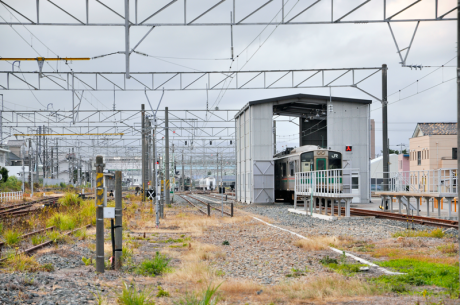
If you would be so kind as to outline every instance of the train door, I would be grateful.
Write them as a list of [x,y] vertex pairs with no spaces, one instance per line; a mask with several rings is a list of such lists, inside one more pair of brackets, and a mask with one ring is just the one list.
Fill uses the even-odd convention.
[[315,169],[316,171],[325,170],[327,169],[326,158],[317,158],[316,160],[316,164]]

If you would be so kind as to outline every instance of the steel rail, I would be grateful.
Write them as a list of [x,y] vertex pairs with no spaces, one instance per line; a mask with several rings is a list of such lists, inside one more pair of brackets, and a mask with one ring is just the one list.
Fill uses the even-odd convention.
[[[38,233],[45,232],[49,230],[51,230],[55,228],[56,227],[52,226],[50,227],[27,233],[21,236],[21,239],[38,234]],[[5,243],[4,242],[0,242],[0,247],[4,246]]]
[[[16,255],[23,254],[27,254],[44,247],[51,244],[55,242],[55,240],[51,240],[43,243],[30,248],[16,254]],[[92,224],[90,224],[83,227],[79,228],[78,228],[63,234],[60,236],[69,235],[79,230],[88,228],[92,226]],[[0,259],[0,262],[7,260],[7,257]]]
[[[228,216],[231,216],[231,214],[225,211],[222,211],[222,209],[219,209],[212,205],[215,203],[209,203],[210,207],[215,210],[219,212],[224,212],[222,213]],[[190,194],[189,197],[191,197],[191,198],[196,200],[206,205],[208,204],[208,203],[201,200],[197,198],[193,197]],[[192,195],[194,195],[193,193]]]
[[184,195],[179,195],[179,197],[180,197],[186,201],[188,203],[194,207],[198,209],[198,211],[205,215],[207,215],[207,212],[206,212],[202,210],[196,205],[191,202],[191,201],[184,197]]

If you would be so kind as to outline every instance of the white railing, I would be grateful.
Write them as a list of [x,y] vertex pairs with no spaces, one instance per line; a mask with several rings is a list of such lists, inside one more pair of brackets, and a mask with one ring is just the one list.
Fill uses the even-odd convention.
[[[344,189],[349,191],[348,195],[352,197],[353,189],[359,189],[359,185],[354,185],[353,184],[354,178],[357,178],[358,184],[359,184],[359,175],[358,170],[348,169],[331,169],[333,170],[328,170],[305,172],[299,172],[295,174],[295,193],[300,195],[326,197],[341,197],[339,195],[346,196],[344,193]],[[343,178],[345,173],[345,179]]]
[[23,198],[23,193],[22,191],[19,191],[15,192],[4,192],[0,193],[0,202],[6,202],[15,200],[19,200]]
[[437,169],[439,170],[408,171],[381,173],[374,173],[379,177],[384,177],[384,174],[388,174],[388,182],[385,182],[385,178],[371,178],[371,191],[377,192],[381,192],[385,191],[392,192],[421,193],[450,193],[454,194],[457,193],[457,169]]

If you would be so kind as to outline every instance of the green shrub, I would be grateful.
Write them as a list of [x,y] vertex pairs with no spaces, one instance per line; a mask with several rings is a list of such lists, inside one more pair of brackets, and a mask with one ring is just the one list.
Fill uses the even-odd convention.
[[165,291],[161,286],[156,287],[158,288],[158,292],[156,296],[159,297],[168,297],[170,296],[169,292]]
[[147,259],[142,262],[141,263],[136,270],[136,273],[143,275],[152,276],[159,275],[169,270],[168,265],[170,261],[166,256],[161,254],[158,252],[156,252],[155,258],[151,259]]
[[0,235],[3,231],[3,224],[4,223],[0,222]]
[[77,194],[71,193],[66,193],[64,197],[62,197],[58,200],[61,205],[68,207],[72,206],[79,205],[81,204],[82,200]]
[[68,215],[60,213],[55,213],[49,218],[47,222],[47,226],[53,226],[61,230],[72,230],[74,229],[76,225],[76,221],[73,219]]
[[31,237],[32,244],[35,246],[40,244],[44,242],[46,239],[46,237],[42,235],[35,235]]
[[135,284],[129,284],[129,285],[125,282],[123,282],[123,288],[121,293],[117,293],[117,298],[118,304],[127,305],[153,305],[156,303],[151,300],[150,292],[146,290],[141,290],[137,288]]
[[62,182],[58,185],[62,188],[65,188],[66,186],[67,185],[63,182]]
[[21,242],[21,232],[14,230],[8,229],[10,230],[6,230],[3,235],[5,242],[6,245],[11,247]]

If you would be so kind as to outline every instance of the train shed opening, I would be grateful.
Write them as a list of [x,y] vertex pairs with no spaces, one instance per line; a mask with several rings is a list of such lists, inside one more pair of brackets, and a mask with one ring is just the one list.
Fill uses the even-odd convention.
[[236,199],[249,204],[270,204],[275,202],[275,177],[274,160],[276,137],[276,129],[274,125],[274,116],[299,117],[299,127],[292,127],[299,130],[299,146],[312,145],[341,152],[343,156],[343,168],[351,168],[356,169],[355,175],[344,179],[358,180],[358,189],[350,190],[344,190],[344,192],[358,192],[359,196],[355,198],[353,202],[370,202],[369,178],[370,142],[370,110],[371,100],[303,94],[291,95],[258,100],[248,102],[235,116],[237,145],[236,146],[237,164]]

